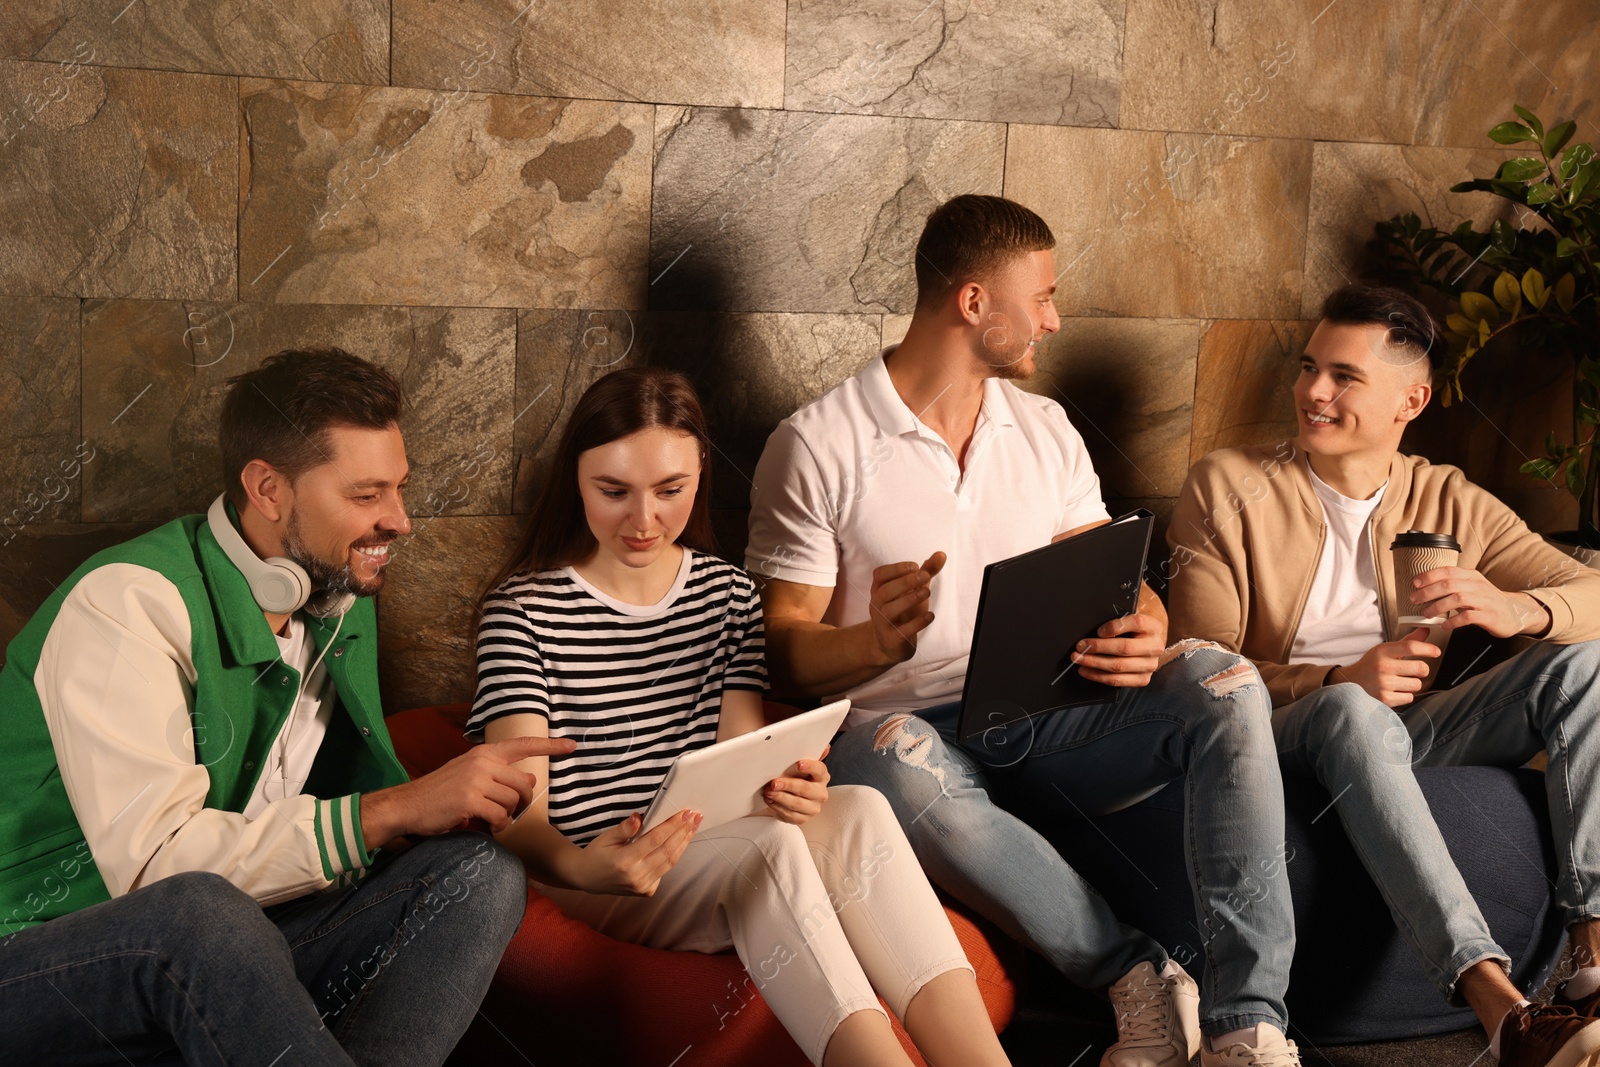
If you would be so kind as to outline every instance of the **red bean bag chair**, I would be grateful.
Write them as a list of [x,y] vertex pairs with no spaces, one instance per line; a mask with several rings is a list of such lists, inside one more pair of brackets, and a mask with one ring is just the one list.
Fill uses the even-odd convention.
[[[451,1064],[520,1063],[677,1067],[761,1064],[765,1067],[803,1067],[807,1061],[760,996],[758,988],[732,951],[713,955],[658,950],[614,941],[569,916],[530,885],[527,911],[478,1014],[450,1060]],[[979,987],[997,1033],[1012,1020],[1024,965],[1022,949],[987,924],[948,902],[945,910],[976,972]],[[466,704],[405,710],[386,719],[396,752],[413,778],[429,772],[470,748],[462,733]],[[915,1063],[923,1064],[896,1020],[893,1027]]]

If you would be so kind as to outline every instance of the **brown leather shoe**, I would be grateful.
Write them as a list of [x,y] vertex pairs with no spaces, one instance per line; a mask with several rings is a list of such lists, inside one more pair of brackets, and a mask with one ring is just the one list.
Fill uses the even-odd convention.
[[1572,1008],[1575,1013],[1581,1016],[1593,1017],[1600,1016],[1600,989],[1586,997],[1575,1000],[1569,1000],[1564,996],[1562,991],[1557,990],[1555,1003]]
[[1600,1019],[1582,1016],[1568,1006],[1531,1003],[1511,1008],[1500,1029],[1500,1064],[1510,1067],[1600,1067]]

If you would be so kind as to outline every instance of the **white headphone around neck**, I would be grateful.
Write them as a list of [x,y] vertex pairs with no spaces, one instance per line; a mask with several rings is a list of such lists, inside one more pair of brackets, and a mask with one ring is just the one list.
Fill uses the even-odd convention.
[[227,514],[225,494],[219,494],[208,510],[208,523],[215,539],[246,579],[256,603],[265,612],[273,614],[290,614],[304,606],[310,614],[325,618],[345,614],[353,605],[356,598],[352,593],[314,595],[311,580],[302,567],[286,557],[276,556],[263,560],[253,551],[233,525]]

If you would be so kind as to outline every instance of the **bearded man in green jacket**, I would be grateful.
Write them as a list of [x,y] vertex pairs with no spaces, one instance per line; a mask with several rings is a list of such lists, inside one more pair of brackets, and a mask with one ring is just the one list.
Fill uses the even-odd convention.
[[398,422],[403,399],[398,383],[381,368],[337,349],[283,352],[231,382],[220,430],[225,489],[206,514],[185,516],[91,558],[63,583],[10,644],[0,679],[0,1031],[17,1062],[154,1063],[441,1064],[468,1024],[523,913],[527,881],[519,863],[486,835],[461,830],[474,818],[499,831],[532,798],[535,782],[517,761],[571,746],[536,738],[482,747],[413,782],[393,754],[378,693],[374,595],[383,585],[391,545],[410,529],[402,498],[409,472]]

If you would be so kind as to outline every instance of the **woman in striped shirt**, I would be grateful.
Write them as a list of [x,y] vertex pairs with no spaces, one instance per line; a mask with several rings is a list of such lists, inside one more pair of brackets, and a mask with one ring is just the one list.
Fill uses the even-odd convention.
[[877,1000],[880,993],[933,1063],[1005,1064],[967,961],[886,800],[867,787],[829,788],[823,762],[802,761],[766,788],[767,811],[699,833],[699,813],[684,811],[641,835],[641,814],[676,756],[763,726],[764,650],[760,606],[748,575],[710,555],[708,438],[699,402],[685,377],[638,367],[610,373],[591,386],[573,410],[522,542],[483,598],[477,648],[479,682],[467,733],[491,742],[530,735],[574,739],[571,756],[531,758],[517,766],[536,777],[533,802],[496,837],[519,854],[540,887],[569,913],[612,937],[658,948],[713,952],[733,947],[780,1021],[815,1064],[907,1064]]

